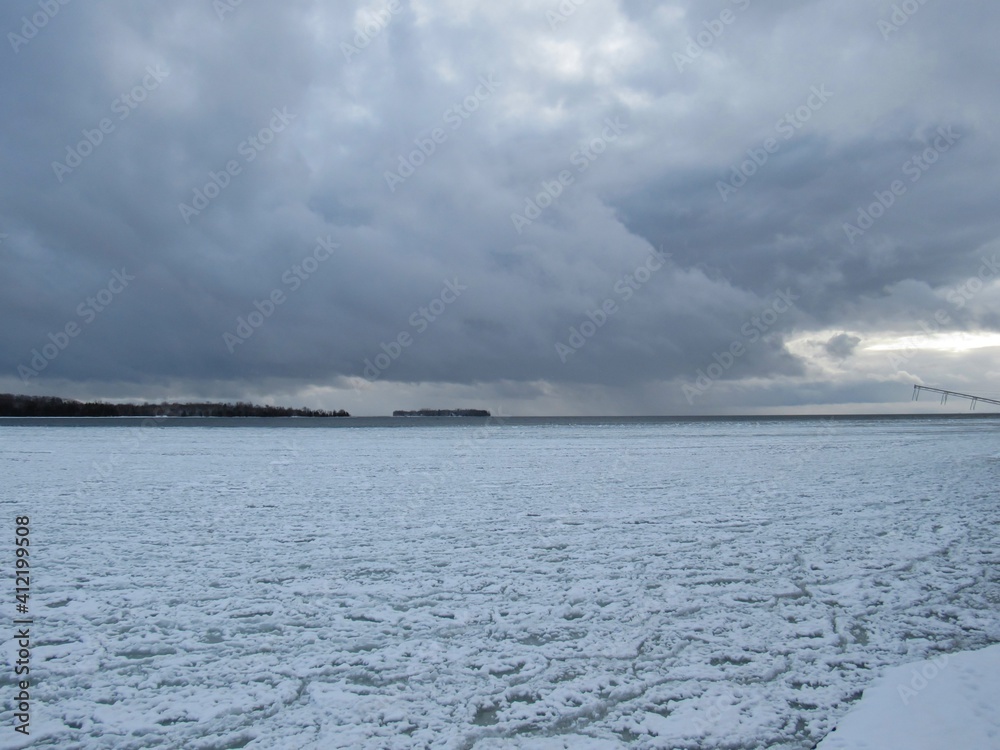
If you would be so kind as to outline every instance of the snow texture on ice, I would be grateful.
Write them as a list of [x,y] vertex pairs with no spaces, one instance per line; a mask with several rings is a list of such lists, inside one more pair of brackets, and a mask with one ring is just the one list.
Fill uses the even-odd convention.
[[[31,514],[34,636],[32,746],[56,748],[424,748],[729,748],[811,749],[837,725],[887,667],[1000,643],[997,423],[987,420],[820,421],[342,429],[55,427],[0,427],[3,517]],[[0,690],[10,696],[15,645],[7,628]],[[12,725],[9,701],[4,701],[0,725]]]

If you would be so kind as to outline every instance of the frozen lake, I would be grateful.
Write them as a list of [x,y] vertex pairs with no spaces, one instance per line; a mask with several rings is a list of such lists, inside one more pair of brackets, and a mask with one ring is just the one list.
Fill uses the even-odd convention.
[[[996,419],[917,419],[498,425],[339,429],[0,426],[0,502],[11,539],[15,515],[31,515],[33,638],[32,746],[59,748],[584,748],[810,748],[829,733],[864,689],[888,666],[1000,642],[1000,420]],[[0,690],[11,695],[15,647],[7,627]],[[0,746],[15,747],[9,699],[4,699]]]

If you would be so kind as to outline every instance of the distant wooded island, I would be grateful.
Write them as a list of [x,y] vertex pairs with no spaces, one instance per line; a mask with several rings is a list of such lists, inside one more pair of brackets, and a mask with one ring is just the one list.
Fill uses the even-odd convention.
[[345,410],[331,411],[259,405],[243,402],[232,403],[194,402],[163,402],[159,404],[115,404],[104,402],[83,402],[55,397],[0,394],[0,416],[5,417],[238,417],[349,417],[349,413]]
[[414,411],[398,410],[393,412],[392,417],[490,417],[491,413],[487,410],[473,409],[461,409],[443,410],[422,409]]

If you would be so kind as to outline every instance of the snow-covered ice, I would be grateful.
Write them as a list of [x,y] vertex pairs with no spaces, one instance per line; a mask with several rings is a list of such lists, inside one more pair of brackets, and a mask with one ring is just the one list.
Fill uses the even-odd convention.
[[[68,748],[538,748],[812,748],[838,725],[887,668],[1000,643],[999,508],[1000,441],[995,420],[809,421],[399,428],[0,427],[3,518],[31,514],[34,634],[32,747]],[[11,692],[10,664],[0,673],[0,691]],[[6,630],[3,657],[12,663],[15,646]],[[0,725],[11,727],[10,702],[4,701]]]
[[945,750],[951,748],[970,750],[1000,748],[1000,644],[982,650],[940,655],[935,659],[893,668],[885,673],[875,686],[866,689],[861,701],[840,723],[835,731],[819,744],[818,750]]

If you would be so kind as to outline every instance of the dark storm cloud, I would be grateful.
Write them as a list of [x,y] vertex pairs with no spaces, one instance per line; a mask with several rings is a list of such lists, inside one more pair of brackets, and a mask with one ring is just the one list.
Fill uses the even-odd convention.
[[[490,384],[500,394],[554,387],[626,386],[655,381],[686,383],[754,329],[759,336],[719,379],[804,377],[811,365],[784,344],[803,330],[903,330],[944,303],[958,328],[995,327],[988,290],[961,307],[941,300],[978,271],[997,236],[997,163],[992,4],[909,3],[915,12],[894,18],[892,4],[747,1],[669,4],[596,0],[576,3],[477,5],[456,2],[227,4],[193,0],[169,5],[68,2],[28,39],[40,3],[8,4],[0,14],[0,29],[8,35],[0,91],[8,107],[0,137],[0,305],[9,324],[0,333],[0,363],[7,381],[28,389],[44,382],[186,384],[188,389],[243,388],[277,379],[305,388],[358,378],[397,383]],[[752,324],[781,292],[794,294],[795,303],[761,331]],[[846,392],[830,385],[805,389],[794,401]],[[116,272],[136,277],[119,294],[106,291]],[[635,277],[658,249],[666,260]],[[338,247],[316,256],[321,240]]]
[[840,333],[830,338],[824,345],[825,350],[832,356],[842,359],[849,357],[861,341],[860,337],[855,336],[845,333]]

